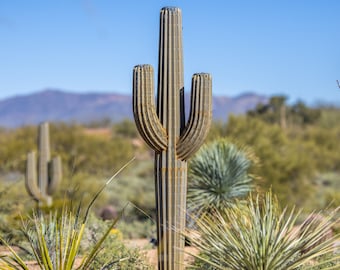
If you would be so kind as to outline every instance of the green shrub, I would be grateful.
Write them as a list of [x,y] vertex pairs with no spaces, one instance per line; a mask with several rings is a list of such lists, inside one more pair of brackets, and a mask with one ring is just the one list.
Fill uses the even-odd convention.
[[156,231],[156,226],[155,222],[149,219],[144,219],[146,220],[138,220],[126,221],[122,220],[117,226],[117,227],[121,232],[123,236],[124,239],[132,239],[145,238],[152,239],[150,238],[155,238],[157,234]]
[[[125,233],[121,232],[119,228],[123,228],[126,224],[121,225],[121,220],[114,229],[110,231],[110,233],[107,238],[102,244],[100,253],[96,257],[92,265],[92,269],[101,269],[101,266],[105,265],[109,262],[112,261],[116,262],[113,269],[127,270],[134,269],[138,270],[141,269],[145,270],[150,269],[154,269],[147,263],[145,255],[142,251],[137,248],[128,248],[123,242],[122,235],[125,239]],[[85,254],[89,251],[90,247],[94,245],[100,238],[101,232],[105,231],[110,224],[109,222],[100,220],[92,215],[89,220],[89,224],[85,232],[85,241],[82,242],[82,249]]]
[[249,172],[251,167],[254,163],[255,159],[251,152],[247,150],[238,148],[233,144],[223,139],[219,139],[211,143],[204,145],[189,163],[188,200],[188,207],[196,212],[209,212],[211,208],[218,209],[223,209],[232,205],[235,199],[239,198],[246,197],[250,191],[254,188],[253,181],[253,177]]
[[[114,220],[105,230],[101,231],[101,235],[86,253],[82,255],[81,262],[76,267],[76,259],[81,250],[81,242],[84,238],[85,229],[88,225],[88,220],[90,211],[95,201],[105,188],[123,168],[130,164],[128,163],[106,182],[94,195],[87,208],[83,212],[80,203],[77,209],[69,208],[66,205],[59,214],[57,211],[44,216],[43,212],[33,213],[33,217],[29,220],[23,222],[22,231],[30,247],[30,252],[34,259],[39,265],[40,269],[51,269],[70,270],[75,268],[80,269],[90,269],[97,259],[104,241],[109,236],[111,231],[116,224],[118,219]],[[0,267],[0,269],[29,269],[21,256],[0,236],[0,241],[5,245],[10,252],[10,255],[0,257],[0,259],[3,263]],[[129,257],[121,258],[116,257],[102,263],[102,270],[118,264]]]
[[[64,208],[61,214],[56,212],[46,216],[40,213],[34,213],[32,219],[28,221],[23,221],[22,231],[30,247],[29,251],[41,269],[73,269],[76,265],[76,258],[79,254],[80,244],[83,237],[86,224],[86,214],[83,219],[80,215],[80,208],[75,212]],[[0,266],[0,269],[29,269],[27,265],[21,257],[1,238],[0,239],[12,254],[0,258],[3,262],[5,266]],[[78,269],[88,269],[94,261],[100,250],[100,246],[108,235],[111,229],[117,221],[117,220],[110,225],[110,228],[103,232],[103,236],[93,245],[91,250],[87,254],[82,256],[83,258]],[[117,260],[108,262],[109,265],[114,262],[118,263],[121,258]]]
[[[249,197],[246,205],[239,203],[234,208],[227,208],[221,212],[216,211],[214,216],[205,216],[197,221],[200,237],[190,239],[194,246],[198,247],[201,253],[198,257],[201,269],[262,270],[276,270],[308,269],[316,269],[320,267],[324,269],[339,269],[339,253],[335,253],[334,243],[339,240],[339,234],[325,240],[324,237],[337,222],[334,218],[339,210],[339,208],[328,215],[322,213],[310,215],[299,227],[296,223],[299,213],[294,210],[288,211],[288,209],[280,210],[277,200],[268,192],[262,200],[259,195],[254,200]],[[323,215],[323,219],[313,217]],[[325,261],[325,256],[331,259]]]

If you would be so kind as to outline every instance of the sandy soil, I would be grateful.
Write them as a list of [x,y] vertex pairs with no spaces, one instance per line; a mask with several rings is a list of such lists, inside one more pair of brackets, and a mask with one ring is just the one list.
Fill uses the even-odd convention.
[[[140,248],[139,249],[146,254],[146,257],[150,263],[156,267],[157,265],[157,248],[153,248],[149,241],[149,239],[134,239],[132,240],[126,240],[125,243],[128,247]],[[185,263],[187,264],[191,262],[192,262],[193,258],[188,254],[197,254],[197,250],[195,248],[191,247],[185,247]],[[30,270],[38,270],[40,269],[38,265],[34,262],[26,262]],[[10,254],[5,247],[1,246],[0,247],[0,255]],[[76,260],[80,262],[80,258]],[[17,252],[17,248],[13,248],[16,250]]]
[[[143,251],[145,252],[147,258],[152,265],[157,266],[157,247],[153,248],[148,239],[132,239],[134,240],[129,240],[125,242],[128,247],[134,247],[139,248]],[[196,248],[192,247],[185,247],[185,254],[184,256],[185,264],[187,264],[193,261],[193,257],[188,254],[196,254],[198,253]]]

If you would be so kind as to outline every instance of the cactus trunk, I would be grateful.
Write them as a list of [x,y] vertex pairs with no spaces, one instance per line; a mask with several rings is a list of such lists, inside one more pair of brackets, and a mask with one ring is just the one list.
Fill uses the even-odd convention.
[[181,269],[181,265],[174,265],[183,262],[182,256],[183,256],[184,241],[181,234],[185,228],[186,190],[186,161],[179,160],[176,156],[176,142],[180,135],[180,131],[183,130],[185,118],[182,103],[184,106],[184,84],[182,48],[182,25],[180,12],[177,8],[171,9],[162,9],[160,16],[160,40],[159,49],[157,114],[162,125],[167,131],[167,150],[155,154],[156,182],[156,204],[158,216],[158,226],[157,230],[158,238],[158,251],[159,269]]
[[187,162],[176,159],[170,151],[165,151],[164,153],[156,154],[155,158],[156,176],[156,187],[157,223],[158,255],[159,265],[159,269],[184,269],[181,265],[183,262],[184,241],[183,234],[185,227],[186,192],[187,188],[186,174]]
[[166,270],[184,269],[184,243],[183,232],[185,228],[185,220],[187,180],[187,160],[202,144],[207,134],[211,120],[211,78],[209,74],[195,74],[192,79],[191,102],[191,109],[188,122],[185,126],[184,101],[184,83],[182,49],[182,20],[180,8],[162,8],[160,16],[159,61],[158,72],[157,107],[154,101],[153,70],[149,65],[135,66],[133,76],[133,105],[134,115],[137,127],[143,138],[155,152],[155,184],[156,192],[158,247],[158,269]]

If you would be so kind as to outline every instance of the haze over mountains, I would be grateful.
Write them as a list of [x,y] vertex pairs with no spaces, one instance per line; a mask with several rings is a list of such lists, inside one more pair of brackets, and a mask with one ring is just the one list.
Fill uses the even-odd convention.
[[[113,122],[117,122],[127,118],[132,120],[132,99],[131,95],[114,93],[74,93],[66,91],[52,89],[49,89],[27,95],[17,96],[0,100],[0,126],[12,128],[24,125],[35,125],[43,121],[72,122],[87,123],[108,118]],[[266,103],[269,98],[252,93],[246,93],[236,97],[216,96],[213,97],[213,116],[214,120],[226,121],[229,114],[242,114],[253,108],[259,103]],[[189,94],[186,103],[186,108],[189,109]]]

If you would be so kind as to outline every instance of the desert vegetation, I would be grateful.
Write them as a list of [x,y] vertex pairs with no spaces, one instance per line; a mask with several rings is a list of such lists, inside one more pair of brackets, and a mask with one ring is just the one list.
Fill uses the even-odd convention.
[[[324,106],[312,108],[301,103],[290,105],[285,103],[285,99],[274,97],[267,106],[261,105],[246,115],[231,116],[224,122],[214,122],[205,145],[189,162],[188,193],[188,205],[196,223],[190,228],[202,235],[204,242],[196,243],[194,238],[189,241],[201,251],[195,263],[198,269],[338,269],[339,260],[327,244],[339,240],[339,212],[334,211],[340,204],[340,144],[340,109]],[[26,193],[24,180],[27,152],[36,149],[37,127],[31,126],[0,130],[0,197],[0,236],[27,261],[35,259],[19,247],[27,248],[27,242],[22,230],[22,224],[31,224],[27,218],[38,210],[48,215],[52,215],[51,219],[40,221],[44,224],[54,220],[53,212],[62,213],[63,206],[88,205],[97,192],[110,177],[132,158],[137,158],[106,187],[93,205],[83,241],[98,241],[112,223],[100,220],[100,211],[110,205],[114,216],[119,218],[108,236],[109,241],[105,241],[95,263],[102,266],[109,262],[108,257],[113,256],[122,269],[135,269],[132,264],[150,268],[140,250],[132,249],[124,244],[124,240],[156,237],[154,181],[152,153],[139,136],[133,122],[126,120],[115,124],[105,121],[87,126],[70,123],[50,123],[51,155],[60,155],[63,163],[63,177],[59,187],[53,196],[53,205],[49,208],[38,208],[36,202]],[[258,264],[238,265],[233,268],[230,257],[220,256],[231,248],[227,243],[243,252],[257,248],[274,248],[266,246],[241,246],[247,243],[257,243],[269,226],[272,231],[268,239],[276,233],[278,239],[294,236],[296,246],[284,246],[288,252],[296,252],[287,268],[261,268]],[[308,245],[316,241],[310,231],[312,226],[305,226],[305,239],[303,243],[296,229],[302,226],[313,212],[323,219],[312,219],[312,225],[332,232],[330,240],[324,240],[321,247],[310,260],[298,260],[298,255],[309,249]],[[203,229],[215,219],[226,226],[211,227],[217,239],[211,239],[209,233]],[[88,245],[83,243],[76,255],[81,258],[90,252]],[[251,226],[255,230],[250,235],[246,228],[256,221],[260,227]],[[268,257],[248,258],[258,263],[260,259],[264,262]],[[193,206],[197,201],[203,204],[197,210]],[[210,249],[210,244],[222,249],[218,250]],[[290,229],[291,234],[277,235]],[[203,158],[204,152],[210,152],[207,158]],[[241,228],[241,217],[246,219]],[[213,257],[208,251],[215,252]],[[264,213],[272,213],[271,217]],[[216,265],[225,265],[220,268]]]

